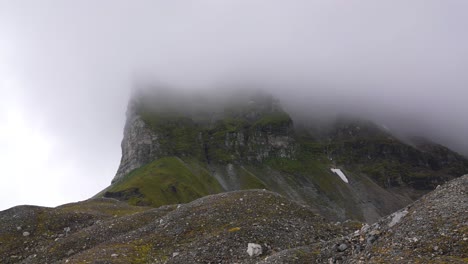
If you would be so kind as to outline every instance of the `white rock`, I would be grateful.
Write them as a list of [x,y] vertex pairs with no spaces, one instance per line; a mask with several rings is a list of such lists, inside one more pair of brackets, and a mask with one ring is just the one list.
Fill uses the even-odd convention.
[[30,233],[28,232],[23,232],[23,236],[26,237],[30,235]]
[[66,227],[65,229],[64,227],[65,236],[68,236],[68,234],[70,231],[71,230],[70,227]]
[[365,224],[361,227],[361,228],[360,232],[364,233],[368,231],[370,227],[367,223]]
[[400,222],[402,218],[406,216],[408,213],[408,211],[406,210],[402,210],[404,211],[394,213],[393,216],[393,217],[391,221],[388,225],[390,227],[394,226],[395,225]]
[[172,255],[172,257],[175,257],[179,255],[179,252],[174,252]]
[[262,246],[258,244],[252,243],[248,243],[248,247],[247,252],[248,253],[250,257],[254,257],[258,256],[262,254]]
[[111,254],[111,257],[118,257],[120,255],[113,253],[115,254]]

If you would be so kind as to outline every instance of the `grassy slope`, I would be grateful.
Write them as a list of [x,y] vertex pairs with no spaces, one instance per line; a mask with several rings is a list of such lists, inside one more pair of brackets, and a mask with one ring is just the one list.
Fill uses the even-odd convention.
[[[168,204],[188,202],[203,196],[223,191],[222,187],[207,169],[207,159],[221,167],[234,161],[234,169],[239,189],[266,189],[273,190],[286,195],[291,193],[306,200],[311,201],[304,186],[312,186],[326,198],[312,202],[320,206],[327,206],[331,202],[335,203],[351,212],[350,218],[360,218],[360,214],[352,204],[348,188],[337,176],[330,172],[330,163],[323,151],[323,145],[309,138],[297,138],[300,146],[296,159],[273,157],[261,163],[255,163],[251,164],[238,161],[246,154],[242,148],[237,148],[235,154],[224,147],[226,138],[226,134],[240,132],[247,134],[257,131],[264,131],[275,134],[285,134],[292,121],[286,113],[282,112],[265,114],[253,122],[238,116],[227,117],[217,122],[210,128],[198,126],[188,119],[178,116],[169,115],[165,116],[156,115],[144,116],[144,120],[149,124],[152,129],[171,138],[171,151],[175,155],[184,159],[184,161],[174,156],[156,160],[134,171],[105,190],[109,192],[120,192],[133,188],[137,188],[141,196],[136,195],[130,198],[130,204],[144,204],[154,206]],[[208,143],[206,157],[201,157],[196,145],[196,135],[201,132],[204,136],[204,141]]]
[[218,182],[210,175],[208,171],[195,160],[189,160],[186,162],[176,157],[165,157],[152,162],[140,168],[133,171],[121,180],[113,184],[107,191],[110,192],[116,192],[123,191],[130,188],[138,188],[139,192],[145,197],[132,197],[129,201],[130,204],[148,204],[154,206],[158,206],[168,204],[185,203],[206,195],[221,192],[222,189]]
[[[398,183],[396,179],[409,179],[431,177],[435,172],[415,166],[417,162],[424,159],[421,152],[412,147],[390,138],[378,129],[372,127],[357,131],[351,137],[348,132],[350,127],[337,131],[332,142],[318,140],[308,133],[291,131],[292,120],[285,112],[262,113],[256,120],[247,119],[244,114],[239,114],[234,111],[215,123],[195,122],[195,118],[173,113],[151,114],[143,112],[141,117],[159,136],[162,150],[166,157],[156,160],[130,173],[120,181],[115,183],[97,196],[101,196],[106,192],[118,193],[137,189],[137,193],[123,199],[132,204],[158,206],[167,204],[184,203],[206,195],[225,191],[221,186],[222,180],[230,184],[236,189],[269,189],[320,207],[336,206],[345,210],[346,217],[363,220],[363,214],[358,204],[362,199],[382,203],[381,198],[363,198],[355,193],[365,190],[369,193],[380,193],[384,187]],[[259,132],[269,135],[288,135],[294,137],[297,146],[295,158],[284,158],[274,155],[260,162],[245,159],[263,151],[263,144],[240,145],[237,137],[245,138],[259,135]],[[334,174],[330,172],[330,167],[334,167],[338,164],[354,182],[359,182],[359,190],[343,182]],[[222,172],[222,176],[214,176],[213,168]],[[229,174],[226,170],[228,163],[232,170]],[[374,185],[366,176],[381,186]],[[218,182],[217,177],[225,177]],[[411,157],[411,161],[404,158]]]
[[[143,112],[142,117],[148,125],[152,129],[160,135],[161,147],[169,156],[156,160],[132,172],[100,193],[96,197],[104,196],[106,192],[115,193],[137,189],[138,193],[130,195],[129,203],[133,204],[157,206],[168,204],[188,202],[200,197],[224,191],[219,183],[210,173],[207,168],[209,162],[223,166],[243,157],[245,150],[238,148],[235,154],[225,147],[226,134],[241,131],[246,134],[251,133],[259,129],[274,130],[284,125],[288,125],[291,121],[290,117],[283,112],[266,114],[254,123],[240,116],[230,115],[209,127],[197,124],[189,118],[174,113],[152,114]],[[237,165],[233,165],[240,189],[267,189],[265,183],[253,174]],[[202,148],[205,141],[206,149]]]

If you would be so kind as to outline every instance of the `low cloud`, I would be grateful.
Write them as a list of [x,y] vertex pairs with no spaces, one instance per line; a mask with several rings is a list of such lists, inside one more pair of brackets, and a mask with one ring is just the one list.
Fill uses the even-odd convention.
[[[120,160],[120,141],[122,137],[126,106],[135,80],[149,79],[168,84],[176,89],[196,91],[208,87],[222,94],[234,87],[256,84],[278,96],[286,108],[313,116],[339,112],[353,113],[386,123],[399,129],[428,136],[468,155],[468,144],[465,138],[468,133],[467,111],[468,83],[468,38],[466,34],[468,3],[464,1],[335,1],[262,1],[216,0],[159,2],[151,1],[48,1],[0,1],[0,105],[6,106],[11,94],[15,94],[15,103],[28,127],[40,127],[40,136],[51,139],[58,150],[51,151],[48,162],[59,171],[68,171],[60,176],[60,186],[83,184],[84,188],[73,188],[53,200],[59,203],[87,198],[101,189],[111,180]],[[27,194],[13,193],[1,199],[0,209],[18,203],[55,204],[40,198],[60,188],[43,185]],[[17,172],[13,170],[0,176],[1,191],[20,189],[21,183],[5,184]],[[40,169],[33,175],[21,174],[27,185],[29,177],[49,179],[47,169]],[[7,110],[1,109],[0,121],[5,127]],[[61,164],[73,164],[63,170]],[[2,156],[9,154],[0,150]]]

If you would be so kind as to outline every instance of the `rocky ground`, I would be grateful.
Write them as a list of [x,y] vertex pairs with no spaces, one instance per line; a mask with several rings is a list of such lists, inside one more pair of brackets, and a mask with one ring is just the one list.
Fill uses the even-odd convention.
[[410,205],[390,215],[371,225],[364,224],[360,229],[345,236],[308,246],[283,251],[268,257],[261,263],[422,263],[468,263],[468,174],[442,186]]
[[263,190],[239,191],[207,196],[187,204],[173,205],[156,208],[131,206],[112,199],[95,199],[53,208],[19,206],[0,212],[0,263],[467,263],[468,259],[468,174],[439,187],[433,192],[407,207],[370,225],[355,222],[329,223],[307,207],[293,202],[277,194]]

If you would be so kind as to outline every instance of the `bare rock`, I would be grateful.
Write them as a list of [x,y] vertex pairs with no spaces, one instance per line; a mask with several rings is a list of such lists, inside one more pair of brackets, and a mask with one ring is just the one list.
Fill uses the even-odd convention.
[[247,252],[248,253],[250,257],[256,257],[262,254],[263,253],[262,246],[258,244],[254,243],[248,243],[248,247]]

